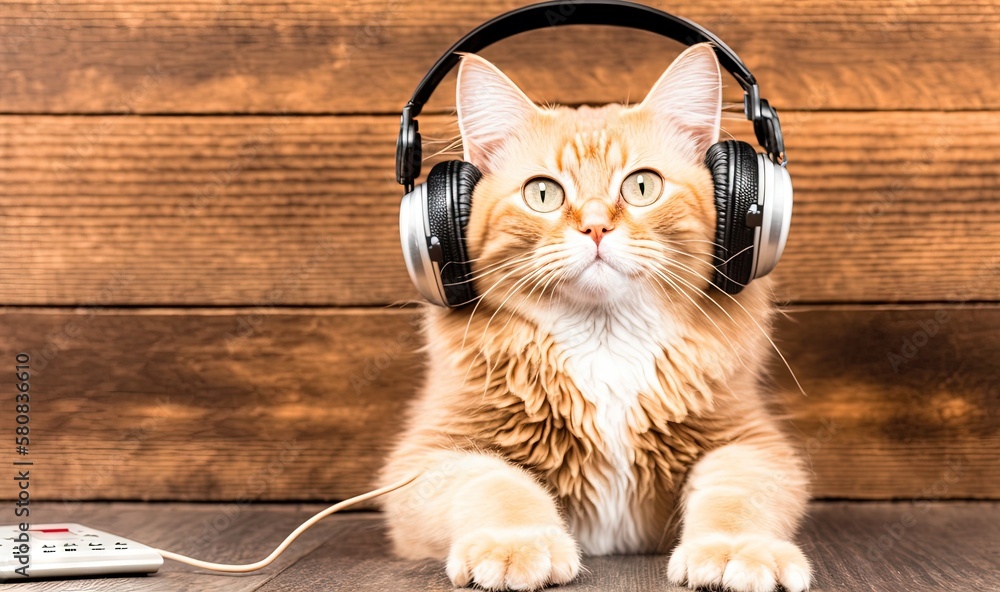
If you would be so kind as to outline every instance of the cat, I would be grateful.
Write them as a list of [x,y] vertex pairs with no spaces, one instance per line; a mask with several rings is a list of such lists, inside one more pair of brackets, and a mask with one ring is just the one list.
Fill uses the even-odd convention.
[[406,425],[379,478],[385,484],[422,472],[414,483],[385,497],[383,506],[395,552],[404,558],[442,558],[452,584],[495,590],[531,590],[572,581],[581,571],[581,555],[669,552],[663,577],[676,585],[723,587],[733,591],[807,590],[811,579],[810,563],[791,539],[806,507],[808,482],[803,464],[767,412],[760,385],[770,347],[771,289],[759,279],[732,298],[711,286],[716,217],[711,176],[703,162],[706,150],[720,139],[722,75],[712,46],[702,43],[688,48],[670,65],[640,104],[587,107],[537,106],[500,70],[476,54],[463,54],[458,73],[457,112],[464,157],[484,175],[474,189],[467,235],[477,301],[453,310],[427,306],[421,318],[428,364],[421,393],[411,406]]

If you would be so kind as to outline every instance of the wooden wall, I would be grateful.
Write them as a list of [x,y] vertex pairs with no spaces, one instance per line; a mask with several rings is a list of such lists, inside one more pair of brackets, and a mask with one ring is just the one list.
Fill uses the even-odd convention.
[[[32,354],[33,495],[50,499],[295,500],[341,498],[367,489],[421,371],[410,309],[395,305],[415,297],[403,267],[395,230],[399,191],[392,178],[398,111],[428,66],[463,32],[520,2],[499,0],[442,4],[412,0],[223,3],[214,1],[118,3],[12,0],[0,14],[0,386],[5,393],[0,430],[12,430],[11,380],[16,352]],[[775,272],[785,310],[777,340],[809,395],[797,394],[784,367],[774,365],[775,388],[814,472],[817,496],[852,498],[1000,498],[1000,201],[1000,96],[993,81],[1000,70],[1000,12],[993,1],[889,0],[849,3],[658,0],[652,4],[700,22],[733,46],[760,79],[764,95],[781,111],[796,192],[795,218],[782,265]],[[641,98],[681,47],[648,34],[601,28],[536,31],[484,51],[536,100],[570,104]],[[420,121],[427,137],[452,138],[453,78],[449,78]],[[747,124],[732,119],[725,125],[736,137],[751,138]],[[740,96],[731,80],[726,97]]]

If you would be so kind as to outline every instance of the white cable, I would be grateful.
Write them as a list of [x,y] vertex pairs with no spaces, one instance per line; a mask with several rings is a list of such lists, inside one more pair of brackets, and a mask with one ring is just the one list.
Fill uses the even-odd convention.
[[390,492],[405,486],[417,479],[421,474],[417,474],[397,483],[342,501],[316,514],[298,527],[269,555],[264,559],[252,564],[236,565],[207,562],[159,549],[153,549],[164,558],[188,564],[197,567],[209,570],[224,572],[240,573],[258,570],[267,566],[275,560],[294,540],[306,530],[324,518],[338,511],[361,502]]

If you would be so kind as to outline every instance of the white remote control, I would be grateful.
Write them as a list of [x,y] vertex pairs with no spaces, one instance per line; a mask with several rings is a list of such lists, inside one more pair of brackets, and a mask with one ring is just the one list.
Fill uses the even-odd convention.
[[41,578],[53,578],[135,573],[152,573],[157,571],[163,563],[162,557],[152,548],[118,536],[72,523],[30,525],[29,531],[23,532],[16,525],[0,526],[0,581],[14,581]]

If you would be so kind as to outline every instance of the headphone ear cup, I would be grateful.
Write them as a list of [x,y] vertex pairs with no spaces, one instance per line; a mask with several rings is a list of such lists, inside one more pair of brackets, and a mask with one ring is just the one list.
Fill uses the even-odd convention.
[[448,306],[455,307],[467,304],[476,297],[471,280],[471,267],[467,253],[465,232],[471,209],[472,193],[482,174],[475,166],[465,161],[453,160],[437,164],[431,170],[427,179],[427,219],[430,232],[429,247],[431,259],[438,262],[440,287]]
[[744,142],[731,140],[717,143],[707,150],[705,162],[713,177],[714,189],[714,198],[717,214],[715,245],[716,269],[714,283],[718,288],[730,294],[738,294],[751,280],[755,259],[755,226],[747,226],[746,217],[752,206],[758,203],[759,191],[759,178],[757,152],[752,146]]

